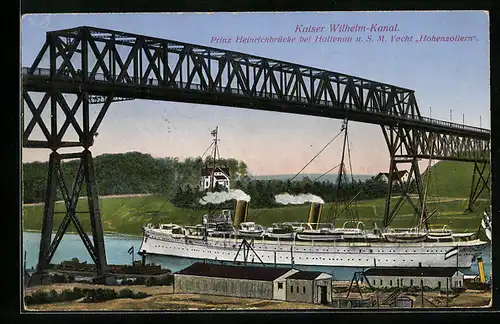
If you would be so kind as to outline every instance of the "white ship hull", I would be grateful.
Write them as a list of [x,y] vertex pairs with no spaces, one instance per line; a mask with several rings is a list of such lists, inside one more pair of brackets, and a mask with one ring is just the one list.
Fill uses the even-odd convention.
[[[247,262],[260,263],[259,258],[266,264],[292,265],[292,258],[295,265],[327,266],[338,267],[371,267],[375,266],[406,267],[449,267],[470,268],[476,257],[480,255],[488,243],[477,240],[464,242],[435,242],[401,243],[379,242],[375,243],[363,242],[350,243],[328,242],[270,241],[262,239],[255,239],[251,243],[258,259],[253,252],[249,250]],[[174,236],[170,234],[158,232],[150,229],[146,229],[140,250],[141,253],[220,261],[234,261],[237,255],[236,261],[244,261],[244,254],[242,250],[238,253],[243,239],[207,237],[205,241],[202,237],[190,236]]]

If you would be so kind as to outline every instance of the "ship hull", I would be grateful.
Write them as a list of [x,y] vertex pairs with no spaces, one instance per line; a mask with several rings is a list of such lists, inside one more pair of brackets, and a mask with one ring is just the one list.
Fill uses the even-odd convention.
[[[372,267],[376,266],[385,267],[449,267],[470,268],[476,257],[480,255],[488,243],[479,241],[457,242],[384,243],[374,243],[362,242],[358,243],[294,242],[259,240],[250,241],[253,251],[248,252],[247,262],[256,262],[260,263],[259,258],[265,264],[291,264],[298,265],[344,267]],[[166,234],[153,233],[144,233],[140,253],[219,261],[244,261],[242,239],[203,238],[199,237],[176,237]]]

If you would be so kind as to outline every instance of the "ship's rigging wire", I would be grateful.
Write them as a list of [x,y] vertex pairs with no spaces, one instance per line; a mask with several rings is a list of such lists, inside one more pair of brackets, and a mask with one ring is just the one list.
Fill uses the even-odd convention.
[[325,172],[313,180],[312,181],[312,182],[316,182],[317,181],[321,178],[335,169],[341,165],[342,164],[337,164],[337,165]]
[[[350,143],[349,138],[347,138],[347,148],[349,165],[351,178],[351,185],[354,186],[354,179],[352,169],[352,165]],[[357,203],[355,199],[354,201],[354,203],[353,220],[355,216],[357,221],[359,218]],[[351,202],[346,206],[348,207],[353,201],[352,199]],[[347,130],[346,132],[346,136],[348,136]]]
[[[343,127],[340,132],[333,137],[314,157],[302,168],[291,178],[286,181],[288,182],[293,180],[310,164],[327,148],[338,136],[342,134],[342,133],[344,129]],[[253,217],[255,218],[272,209],[272,207],[267,208],[256,215]],[[337,166],[338,168],[338,165],[331,169],[334,170]],[[328,170],[327,173],[329,172]]]
[[202,160],[205,155],[213,145],[214,143],[215,142],[211,142],[210,146],[207,148],[201,157]]
[[[431,149],[429,157],[428,173],[427,180],[425,188],[424,193],[421,210],[421,215],[420,219],[419,228],[421,228],[424,221],[424,216],[426,204],[426,200],[428,191],[429,183],[431,179],[431,167],[432,157],[432,153],[434,149],[434,139],[432,142]],[[426,223],[427,225],[427,218],[425,218]]]
[[308,166],[327,148],[342,132],[343,131],[341,131],[320,150],[306,165],[291,178],[286,181],[292,181]]
[[342,188],[342,179],[345,173],[345,165],[344,161],[345,157],[345,152],[347,139],[348,121],[349,120],[345,120],[342,125],[341,132],[344,131],[344,137],[342,149],[342,154],[338,177],[336,181],[337,183],[335,195],[335,198],[331,206],[330,211],[328,217],[330,221],[332,218],[334,223],[337,216],[337,212],[339,205],[339,199],[341,199],[340,195]]

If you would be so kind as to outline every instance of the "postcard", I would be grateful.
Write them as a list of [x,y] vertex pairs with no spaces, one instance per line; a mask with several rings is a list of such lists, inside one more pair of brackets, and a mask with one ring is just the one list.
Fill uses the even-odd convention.
[[429,309],[487,307],[491,304],[491,212],[489,45],[489,13],[476,11],[162,13],[138,14],[55,14],[23,16],[21,26],[22,201],[23,301],[28,312],[120,310],[142,311],[364,309],[424,308]]

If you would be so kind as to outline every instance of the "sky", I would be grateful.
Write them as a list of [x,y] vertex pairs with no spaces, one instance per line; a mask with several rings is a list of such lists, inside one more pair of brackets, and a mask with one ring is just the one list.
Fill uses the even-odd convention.
[[[30,66],[44,43],[46,31],[86,26],[105,28],[241,52],[347,74],[412,89],[415,95],[422,115],[443,120],[490,128],[489,53],[489,17],[484,11],[464,11],[460,12],[351,12],[253,13],[99,14],[34,15],[23,16],[21,27],[22,66]],[[94,156],[106,153],[142,152],[157,157],[193,157],[202,155],[213,140],[210,131],[219,126],[220,156],[246,161],[252,175],[294,174],[315,156],[341,129],[341,120],[227,107],[162,101],[133,100],[112,103],[98,131],[98,136],[91,150]],[[380,126],[350,122],[349,127],[352,172],[356,174],[375,174],[388,171],[389,155]],[[385,42],[306,43],[254,44],[233,42],[236,37],[279,36],[349,36],[367,38],[369,34],[375,39],[384,34]],[[340,163],[343,139],[339,137],[305,169],[303,173],[323,173]],[[397,25],[397,31],[379,32],[370,31],[343,33],[329,31],[330,24],[364,25]],[[41,149],[22,149],[22,162],[47,161],[51,151]],[[414,42],[422,36],[472,36],[472,42]],[[319,33],[301,33],[296,30],[310,25],[325,28]],[[231,43],[211,43],[214,37],[232,37]],[[392,36],[414,38],[409,42],[390,42]],[[92,106],[91,116],[97,116],[97,108]],[[47,120],[50,108],[41,115]],[[74,149],[60,149],[60,152],[79,151]],[[25,123],[31,116],[27,108]],[[48,67],[48,61],[43,60],[41,66]]]

